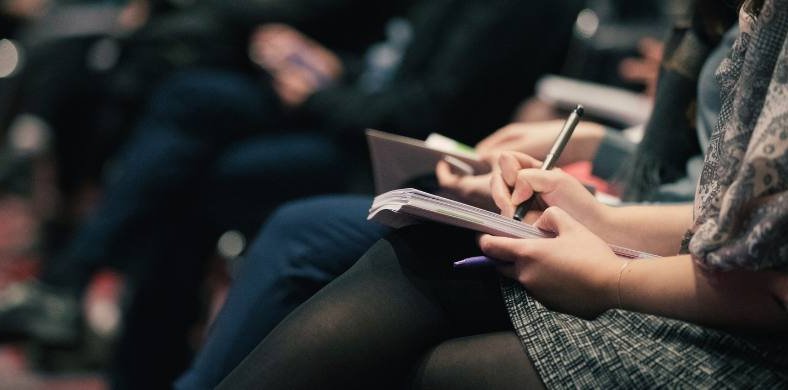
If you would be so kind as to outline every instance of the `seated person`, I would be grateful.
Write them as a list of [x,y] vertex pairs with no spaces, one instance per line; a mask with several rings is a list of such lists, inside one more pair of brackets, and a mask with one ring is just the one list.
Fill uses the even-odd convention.
[[[366,249],[389,232],[389,228],[365,220],[372,199],[364,196],[330,196],[294,202],[281,208],[271,216],[246,254],[233,282],[228,297],[191,369],[177,384],[183,389],[212,387],[258,343],[283,318],[327,283],[349,268]],[[501,129],[478,144],[475,148],[490,161],[497,162],[499,151],[516,150],[543,159],[562,124],[554,122],[512,124]],[[697,132],[710,133],[716,120],[719,103],[719,88],[714,81],[714,71],[729,51],[736,31],[734,27],[708,57],[699,75],[697,97],[700,101],[699,117],[691,123],[674,128],[695,135],[692,124],[697,123]],[[626,160],[628,147],[621,149],[619,139],[602,126],[581,121],[560,160],[561,165],[591,159],[601,154],[609,160],[611,154],[617,154]],[[489,176],[464,176],[453,173],[448,164],[440,163],[435,171],[443,192],[462,201],[489,209],[495,207],[490,198]],[[677,156],[663,156],[662,165],[681,168],[686,163]],[[662,118],[653,115],[647,127],[651,133],[664,126]],[[665,69],[661,83],[676,82],[677,74]],[[671,138],[647,136],[658,142],[674,143]],[[686,106],[695,100],[695,94],[683,97]],[[658,108],[673,116],[662,101],[658,101]],[[708,37],[710,47],[722,37]]]
[[[539,161],[525,154],[503,154],[492,178],[492,195],[503,215],[511,216],[515,207],[538,191],[548,208],[537,212],[536,226],[556,234],[554,239],[525,240],[481,235],[476,241],[472,232],[436,225],[421,225],[400,230],[374,245],[352,268],[286,317],[217,388],[293,389],[323,387],[506,388],[679,386],[782,387],[788,385],[788,280],[785,236],[788,232],[788,184],[781,179],[788,168],[785,119],[788,114],[786,74],[788,70],[788,1],[767,0],[744,4],[740,36],[729,58],[720,66],[722,110],[709,147],[695,205],[610,207],[598,204],[579,182],[560,171],[538,171]],[[452,262],[480,252],[498,261],[495,268],[470,271],[452,270]],[[663,259],[623,260],[612,252],[608,243],[659,254]]]
[[[363,145],[362,129],[370,126],[419,136],[440,129],[456,129],[455,137],[473,143],[490,130],[504,124],[522,95],[531,90],[537,77],[560,67],[581,0],[527,2],[449,1],[417,3],[412,37],[395,72],[376,86],[362,85],[353,78],[353,62],[342,63],[342,80],[336,71],[322,72],[322,63],[337,64],[338,55],[297,31],[265,28],[257,34],[278,43],[295,38],[300,56],[291,61],[277,62],[278,56],[251,45],[269,74],[235,72],[197,71],[178,75],[160,87],[119,158],[98,208],[62,253],[48,260],[39,282],[19,286],[26,300],[0,305],[0,334],[20,333],[28,337],[58,342],[74,340],[80,298],[95,269],[111,262],[132,269],[134,291],[123,329],[125,335],[135,334],[119,345],[138,351],[119,365],[137,370],[146,355],[167,356],[177,342],[179,355],[151,369],[174,366],[188,356],[188,328],[198,316],[198,297],[204,261],[222,227],[256,227],[272,207],[288,198],[341,189],[348,167],[359,166]],[[43,301],[58,301],[68,310],[48,311]],[[152,377],[150,371],[126,377],[135,381]],[[45,328],[33,323],[52,325]]]

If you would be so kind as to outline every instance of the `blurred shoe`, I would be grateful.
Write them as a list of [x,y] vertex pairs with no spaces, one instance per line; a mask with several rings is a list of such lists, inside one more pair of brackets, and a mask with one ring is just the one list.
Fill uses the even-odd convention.
[[23,282],[11,286],[0,293],[0,340],[6,341],[25,340],[35,341],[45,345],[60,346],[73,346],[78,344],[80,340],[81,308],[77,299],[71,295],[37,282]]

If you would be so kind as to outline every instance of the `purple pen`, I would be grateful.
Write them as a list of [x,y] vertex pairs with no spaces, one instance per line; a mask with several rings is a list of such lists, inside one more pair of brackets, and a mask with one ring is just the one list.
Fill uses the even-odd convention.
[[476,256],[457,261],[453,263],[454,268],[462,269],[463,268],[475,268],[491,266],[495,265],[497,261],[489,258],[485,256]]

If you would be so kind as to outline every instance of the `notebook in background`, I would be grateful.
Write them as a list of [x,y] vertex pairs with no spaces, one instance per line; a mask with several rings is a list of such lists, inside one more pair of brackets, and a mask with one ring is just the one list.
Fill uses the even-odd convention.
[[375,183],[376,193],[380,194],[388,191],[406,186],[410,181],[420,177],[433,174],[437,163],[446,157],[453,158],[453,165],[463,167],[467,174],[483,174],[490,171],[489,165],[478,158],[471,148],[447,137],[437,134],[433,134],[425,141],[369,129],[366,133],[369,146]]

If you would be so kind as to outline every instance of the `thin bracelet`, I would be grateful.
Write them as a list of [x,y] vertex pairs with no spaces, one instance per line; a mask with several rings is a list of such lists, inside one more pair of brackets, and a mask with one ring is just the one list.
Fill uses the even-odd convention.
[[617,297],[618,295],[618,307],[619,309],[623,309],[622,297],[621,290],[621,284],[623,273],[625,270],[634,260],[624,260],[624,264],[622,266],[619,271],[618,282]]

